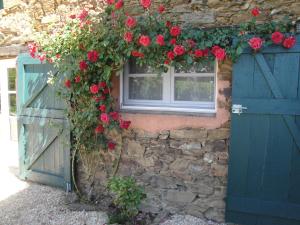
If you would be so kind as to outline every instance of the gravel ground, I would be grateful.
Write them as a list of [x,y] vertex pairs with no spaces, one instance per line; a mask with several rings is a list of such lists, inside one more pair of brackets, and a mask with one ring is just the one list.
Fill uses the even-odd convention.
[[162,225],[227,225],[225,224],[220,224],[210,221],[206,221],[202,219],[191,216],[175,215],[169,220],[168,220],[161,224]]

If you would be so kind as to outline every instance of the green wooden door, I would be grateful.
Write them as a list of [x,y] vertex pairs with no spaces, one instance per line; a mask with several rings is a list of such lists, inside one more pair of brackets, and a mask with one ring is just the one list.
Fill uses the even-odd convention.
[[280,47],[271,47],[258,54],[254,55],[250,52],[245,52],[234,66],[232,101],[233,105],[241,105],[246,108],[241,114],[232,113],[230,154],[229,167],[228,190],[226,212],[226,220],[234,223],[254,225],[300,225],[300,219],[300,48],[299,44],[291,50],[286,50]]
[[40,183],[70,189],[70,134],[68,121],[65,117],[65,105],[61,99],[57,97],[55,89],[47,83],[50,74],[56,72],[54,68],[49,64],[41,64],[39,60],[33,59],[27,54],[20,54],[17,61],[18,71],[18,106],[17,110],[19,137],[19,147],[20,169],[21,178],[26,179]]

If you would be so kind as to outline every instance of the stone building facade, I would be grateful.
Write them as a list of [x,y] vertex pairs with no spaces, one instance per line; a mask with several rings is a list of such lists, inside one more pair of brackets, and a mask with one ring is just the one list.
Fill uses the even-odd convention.
[[[166,212],[177,213],[183,213],[224,222],[225,203],[227,179],[228,150],[230,131],[230,109],[231,75],[232,63],[228,61],[218,67],[217,76],[217,112],[211,116],[199,115],[136,113],[124,112],[123,117],[132,121],[132,128],[118,138],[125,144],[118,174],[134,176],[145,187],[148,197],[142,206],[142,210],[154,213]],[[26,51],[26,43],[30,41],[36,33],[48,29],[51,23],[58,23],[64,21],[65,16],[84,8],[98,11],[103,7],[103,2],[99,0],[8,0],[4,0],[4,9],[0,11],[0,59],[16,57],[20,52]],[[225,26],[237,24],[250,18],[249,10],[255,6],[263,8],[270,12],[270,18],[275,19],[288,15],[295,21],[300,17],[300,2],[296,0],[279,1],[269,0],[244,0],[240,1],[228,0],[171,0],[166,3],[170,15],[178,18],[183,24],[188,23],[198,27],[208,27]],[[89,183],[83,174],[85,170],[79,166],[79,180],[80,186],[86,195],[100,196],[106,178],[101,165],[95,169],[93,182]],[[115,78],[114,95],[119,96],[119,79]],[[138,0],[131,0],[129,9],[137,9]],[[158,4],[164,1],[154,1]]]

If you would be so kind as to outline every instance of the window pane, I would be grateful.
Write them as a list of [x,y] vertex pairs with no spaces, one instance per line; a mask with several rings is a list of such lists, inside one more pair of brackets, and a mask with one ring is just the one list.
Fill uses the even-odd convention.
[[153,74],[153,71],[151,67],[146,65],[142,66],[138,66],[140,65],[136,64],[136,60],[131,58],[129,61],[129,74]]
[[16,68],[8,68],[8,85],[9,91],[15,91],[16,89]]
[[207,101],[211,102],[214,101],[214,78],[212,77],[175,77],[175,88],[174,92],[175,96],[175,101]]
[[9,107],[10,115],[16,115],[16,94],[9,94]]
[[153,77],[129,77],[129,99],[134,100],[162,100],[163,92],[163,78],[160,76],[157,76]]
[[179,66],[175,66],[175,73],[214,73],[215,63],[215,62],[206,61],[204,62],[199,62],[194,64],[194,66],[189,69],[186,69]]

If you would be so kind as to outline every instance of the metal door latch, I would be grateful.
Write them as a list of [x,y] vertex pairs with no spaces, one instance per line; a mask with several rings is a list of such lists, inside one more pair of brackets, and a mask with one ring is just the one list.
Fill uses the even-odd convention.
[[247,110],[247,107],[243,107],[242,105],[238,104],[233,104],[232,107],[232,113],[234,114],[238,114],[239,116],[242,112],[243,114],[243,110]]

